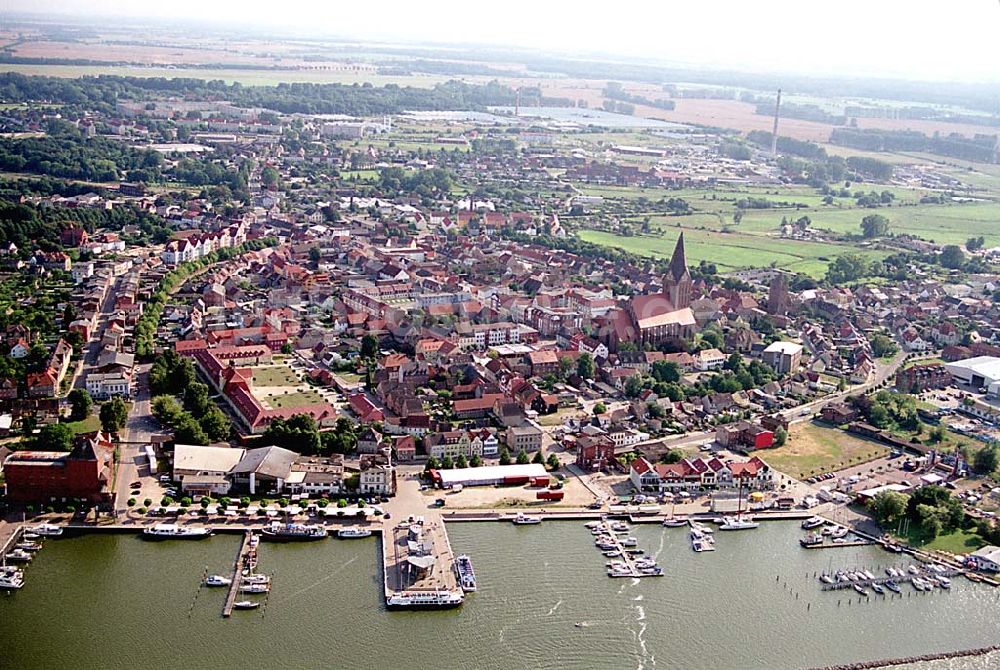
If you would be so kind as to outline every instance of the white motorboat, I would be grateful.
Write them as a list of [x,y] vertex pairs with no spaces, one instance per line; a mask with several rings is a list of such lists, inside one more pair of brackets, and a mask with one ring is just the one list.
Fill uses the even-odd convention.
[[837,526],[831,530],[829,534],[832,539],[838,539],[846,537],[850,531],[848,527],[842,526]]
[[687,525],[686,519],[682,519],[673,517],[663,519],[662,525],[666,527],[679,527]]
[[633,547],[637,546],[638,542],[638,538],[631,536],[622,539],[620,544],[624,547]]
[[617,533],[625,533],[629,532],[630,528],[628,524],[624,522],[620,521],[616,521],[611,523],[611,530]]
[[600,521],[595,520],[585,523],[585,527],[592,530],[599,529],[604,523]]
[[951,586],[951,582],[950,578],[943,576],[938,576],[937,579],[941,588],[945,589],[949,589]]
[[248,573],[242,576],[241,581],[243,584],[252,585],[266,585],[270,584],[271,580],[270,576],[261,574]]
[[211,529],[202,527],[186,527],[175,524],[163,523],[165,524],[157,524],[153,527],[144,529],[143,536],[148,539],[205,539],[211,535]]
[[719,530],[729,531],[734,530],[742,530],[758,528],[759,522],[754,521],[752,517],[747,517],[740,514],[735,516],[728,516],[723,518],[723,523],[720,525]]
[[38,542],[28,541],[24,541],[16,544],[14,548],[19,549],[26,551],[33,552],[39,551],[42,547],[42,544]]
[[370,529],[353,526],[349,527],[343,528],[337,531],[337,537],[343,539],[365,538],[371,536],[372,532]]
[[13,571],[11,572],[3,572],[0,576],[0,590],[16,590],[21,588],[24,586],[23,573],[20,571]]
[[230,578],[219,575],[209,575],[205,580],[205,585],[211,587],[220,587],[229,585],[233,582]]
[[57,537],[62,535],[64,531],[63,528],[52,524],[44,523],[30,529],[31,532],[38,536]]
[[532,525],[541,523],[541,517],[532,515],[527,515],[519,511],[511,521],[516,525]]
[[5,555],[6,560],[12,562],[19,562],[23,563],[30,562],[33,557],[33,553],[20,549],[14,549]]
[[801,524],[801,529],[809,530],[823,526],[827,521],[821,517],[815,516],[805,520]]
[[710,535],[714,533],[714,531],[712,528],[693,519],[689,518],[688,523],[692,529],[697,531],[703,534]]
[[241,585],[239,591],[246,593],[268,593],[271,587],[267,584],[246,583]]

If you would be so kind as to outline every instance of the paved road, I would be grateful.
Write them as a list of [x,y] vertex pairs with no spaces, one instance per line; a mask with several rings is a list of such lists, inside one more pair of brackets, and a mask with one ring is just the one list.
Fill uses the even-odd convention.
[[131,496],[129,486],[131,482],[139,480],[143,483],[141,494],[136,496],[140,501],[146,497],[158,500],[162,491],[156,481],[148,476],[150,472],[146,458],[140,443],[147,443],[158,426],[151,413],[150,394],[148,387],[148,380],[151,363],[136,365],[135,372],[135,390],[132,407],[125,427],[121,433],[120,457],[116,491],[116,511],[124,511]]

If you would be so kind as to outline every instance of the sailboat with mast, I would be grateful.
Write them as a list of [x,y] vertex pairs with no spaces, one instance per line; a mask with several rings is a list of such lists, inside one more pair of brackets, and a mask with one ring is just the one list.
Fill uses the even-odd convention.
[[739,490],[739,497],[737,514],[734,516],[723,516],[719,529],[728,531],[737,530],[744,530],[757,528],[760,524],[750,515],[744,515],[742,510],[743,494],[743,483],[741,480]]

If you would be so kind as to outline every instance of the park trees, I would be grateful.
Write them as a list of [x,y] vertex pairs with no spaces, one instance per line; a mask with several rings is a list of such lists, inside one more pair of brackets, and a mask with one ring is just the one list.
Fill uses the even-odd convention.
[[877,521],[884,526],[896,522],[906,513],[908,501],[908,497],[901,493],[894,491],[882,491],[874,496],[870,504],[870,508]]
[[99,415],[102,429],[107,432],[116,433],[124,427],[128,418],[128,405],[122,398],[117,396],[102,404]]
[[48,451],[68,451],[72,450],[73,433],[69,426],[62,424],[50,424],[44,426],[40,429],[39,434],[35,437],[33,447],[36,449]]
[[71,407],[70,419],[74,421],[80,421],[86,419],[90,414],[93,404],[90,394],[85,389],[78,388],[71,390],[67,397]]
[[577,375],[584,379],[593,379],[595,372],[595,364],[592,356],[588,353],[582,353],[577,361]]

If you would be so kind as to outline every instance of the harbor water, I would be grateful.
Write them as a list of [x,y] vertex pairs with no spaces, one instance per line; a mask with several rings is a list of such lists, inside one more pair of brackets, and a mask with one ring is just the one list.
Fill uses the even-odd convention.
[[[259,571],[273,574],[273,589],[261,608],[220,617],[226,589],[198,588],[204,573],[225,573],[236,552],[240,538],[221,534],[203,542],[146,542],[132,535],[92,535],[47,541],[27,571],[23,590],[0,597],[0,667],[20,670],[95,669],[364,668],[406,667],[465,668],[653,668],[695,670],[809,668],[986,646],[1000,641],[999,591],[957,577],[951,590],[921,594],[904,585],[902,597],[864,599],[853,591],[821,592],[815,572],[857,567],[878,571],[903,559],[870,546],[805,551],[796,542],[802,533],[795,522],[769,522],[752,531],[717,532],[717,552],[696,554],[690,550],[687,529],[638,526],[631,532],[665,570],[666,578],[610,580],[605,574],[605,560],[581,522],[545,522],[532,527],[498,523],[452,523],[447,527],[455,552],[472,555],[479,588],[460,609],[434,612],[391,612],[384,610],[377,538],[261,545]],[[984,668],[984,659],[969,658],[904,666],[913,670]]]

